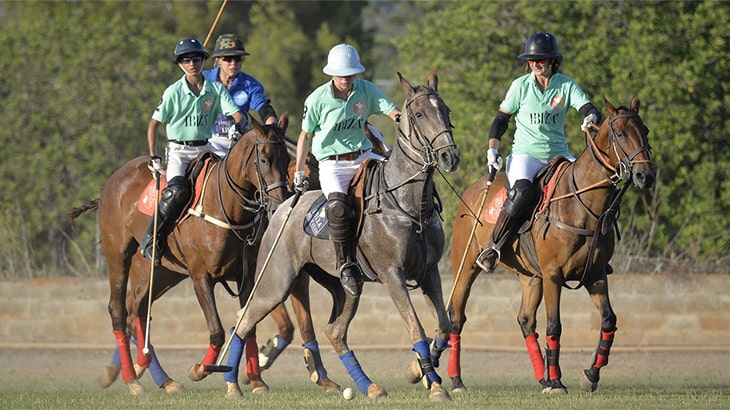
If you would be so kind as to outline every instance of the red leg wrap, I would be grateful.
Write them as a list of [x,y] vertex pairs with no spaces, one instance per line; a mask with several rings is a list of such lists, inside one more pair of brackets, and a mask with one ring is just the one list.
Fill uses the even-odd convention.
[[614,335],[617,329],[612,330],[614,331],[609,332],[601,331],[601,337],[596,351],[596,355],[593,367],[600,369],[602,367],[608,364],[608,360],[611,347],[614,339]]
[[116,340],[117,348],[120,354],[122,378],[126,384],[137,377],[136,376],[133,366],[131,356],[129,342],[126,333],[127,332],[113,331]]
[[203,365],[214,365],[217,360],[221,350],[221,346],[216,346],[212,344],[209,347],[207,352],[202,362],[200,363]]
[[250,381],[261,376],[261,372],[259,363],[258,352],[258,347],[256,339],[256,336],[250,336],[245,339],[246,371]]
[[449,352],[448,375],[450,378],[456,377],[460,377],[461,367],[460,363],[461,343],[461,336],[457,334],[451,333],[450,335],[449,344],[452,346]]
[[141,319],[137,316],[136,321],[137,345],[137,364],[144,368],[148,368],[151,360],[151,355],[145,355],[143,352],[145,344],[145,327],[143,327]]
[[549,380],[557,380],[561,378],[561,371],[559,365],[559,360],[560,340],[558,336],[547,336],[546,339],[547,346],[546,357],[547,364],[548,366]]
[[538,381],[542,380],[544,378],[545,370],[545,365],[544,360],[542,356],[540,347],[538,341],[538,333],[533,333],[525,338],[525,341],[529,356],[532,363],[533,368],[535,376]]

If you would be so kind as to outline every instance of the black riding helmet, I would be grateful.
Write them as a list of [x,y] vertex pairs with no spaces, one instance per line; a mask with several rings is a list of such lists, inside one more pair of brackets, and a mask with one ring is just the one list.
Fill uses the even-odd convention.
[[178,42],[175,48],[175,54],[172,60],[173,63],[177,64],[182,56],[189,54],[199,55],[206,59],[209,59],[209,54],[201,42],[195,38],[187,38]]
[[526,60],[553,59],[562,57],[559,50],[559,44],[557,39],[553,34],[546,32],[539,32],[530,36],[525,43],[525,49],[524,53],[519,55],[517,59]]

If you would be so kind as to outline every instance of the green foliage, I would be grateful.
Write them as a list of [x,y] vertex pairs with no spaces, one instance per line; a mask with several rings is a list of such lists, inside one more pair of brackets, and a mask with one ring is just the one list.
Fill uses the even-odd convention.
[[[627,105],[634,94],[642,100],[642,117],[651,130],[653,158],[659,169],[658,187],[650,194],[631,190],[625,197],[620,225],[624,234],[621,251],[676,260],[706,261],[722,258],[730,246],[730,224],[725,216],[730,208],[729,193],[730,155],[721,136],[728,125],[728,62],[730,55],[727,28],[730,17],[730,2],[633,2],[629,1],[501,2],[454,1],[426,14],[423,20],[410,24],[408,35],[397,44],[403,63],[425,70],[437,68],[441,76],[441,93],[453,110],[452,118],[456,126],[455,135],[462,151],[462,165],[452,181],[460,192],[485,172],[486,133],[511,81],[524,71],[515,57],[523,51],[524,40],[535,31],[550,31],[558,37],[565,60],[560,70],[576,79],[597,107],[602,108],[603,95],[616,105]],[[573,111],[566,122],[566,132],[572,151],[576,154],[583,150],[584,144],[579,127],[581,117]],[[446,218],[452,216],[458,202],[440,186],[442,197],[446,197]],[[513,123],[501,143],[501,153],[508,156]]]

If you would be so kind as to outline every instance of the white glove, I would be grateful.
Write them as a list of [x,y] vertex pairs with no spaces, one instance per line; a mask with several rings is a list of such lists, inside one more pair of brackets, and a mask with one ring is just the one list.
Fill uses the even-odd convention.
[[228,138],[234,141],[237,141],[242,135],[237,129],[237,127],[235,123],[229,127],[228,132]]
[[153,176],[160,175],[162,174],[164,169],[163,168],[161,158],[157,156],[151,156],[148,163],[148,168],[153,174]]
[[307,191],[308,187],[308,181],[304,171],[296,171],[294,175],[294,188],[298,191],[302,192],[302,193]]
[[502,156],[498,153],[497,149],[488,149],[487,153],[487,157],[488,167],[490,170],[490,174],[492,169],[494,169],[496,173],[501,169],[503,162]]
[[589,130],[589,124],[593,123],[594,125],[597,120],[597,119],[596,115],[592,113],[584,118],[583,122],[581,126],[581,130],[585,132],[585,131]]

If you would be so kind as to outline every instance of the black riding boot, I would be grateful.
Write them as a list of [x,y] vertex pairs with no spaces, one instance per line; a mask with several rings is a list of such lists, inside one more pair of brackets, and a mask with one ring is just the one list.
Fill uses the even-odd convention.
[[[167,227],[168,224],[166,219],[158,210],[157,217],[157,230],[156,235],[154,227],[155,221],[153,215],[146,232],[140,243],[140,250],[142,255],[149,260],[153,262],[155,266],[159,266],[161,263],[161,257],[163,250],[161,245],[167,242],[165,240],[168,232]],[[152,258],[153,247],[154,245],[154,262]]]
[[496,267],[500,256],[500,249],[512,234],[516,225],[514,222],[515,219],[506,214],[502,208],[499,214],[497,221],[492,232],[492,239],[489,246],[483,250],[476,259],[476,263],[481,269],[487,273],[492,273]]
[[[178,176],[169,181],[167,187],[162,191],[157,213],[157,229],[156,236],[154,227],[155,221],[154,215],[151,220],[146,232],[140,243],[140,251],[143,256],[153,262],[156,267],[160,265],[166,237],[170,230],[170,226],[173,225],[189,198],[190,194],[190,190],[184,177]],[[152,253],[153,245],[155,250],[154,261],[152,259]],[[156,237],[156,241],[152,240]]]
[[340,278],[343,288],[348,292],[354,296],[359,296],[361,292],[363,282],[362,275],[358,265],[353,262],[351,251],[352,247],[352,226],[353,212],[344,193],[333,192],[329,195],[326,211],[328,219],[330,237],[334,246],[336,261],[336,265],[340,273]]

